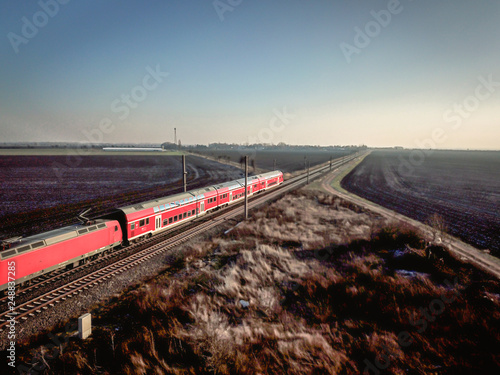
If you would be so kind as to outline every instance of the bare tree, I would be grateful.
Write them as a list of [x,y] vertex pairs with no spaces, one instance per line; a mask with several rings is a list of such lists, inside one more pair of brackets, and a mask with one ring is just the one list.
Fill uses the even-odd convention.
[[444,242],[448,228],[445,220],[440,214],[434,213],[427,219],[426,223],[432,228],[432,232],[433,236],[432,241],[435,245],[439,243]]

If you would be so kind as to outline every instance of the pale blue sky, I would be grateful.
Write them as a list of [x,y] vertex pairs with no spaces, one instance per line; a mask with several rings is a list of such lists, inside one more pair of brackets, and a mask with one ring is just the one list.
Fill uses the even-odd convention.
[[[108,1],[33,1],[7,0],[0,4],[0,141],[87,141],[90,135],[105,142],[156,142],[173,140],[173,127],[184,144],[219,142],[285,142],[295,144],[366,144],[372,146],[428,147],[498,149],[500,136],[500,2],[494,1],[437,0],[365,1],[232,0],[210,1],[193,0],[153,1],[112,0]],[[147,78],[149,68],[170,74],[159,82]],[[369,34],[369,45],[356,44],[357,29]],[[347,58],[343,50],[347,44],[358,50]],[[107,120],[107,133],[98,134],[99,124]],[[383,12],[382,21],[376,21],[371,11]],[[286,108],[287,115],[276,116]],[[129,102],[121,95],[132,95]]]

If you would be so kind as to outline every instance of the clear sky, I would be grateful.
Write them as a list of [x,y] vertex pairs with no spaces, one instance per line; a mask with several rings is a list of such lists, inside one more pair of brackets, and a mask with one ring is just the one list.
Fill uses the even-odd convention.
[[219,0],[140,0],[43,0],[39,1],[5,0],[0,3],[0,141],[156,142],[173,141],[173,127],[184,144],[223,142],[258,142],[324,145],[343,144],[364,144],[376,146],[500,149],[500,2],[496,0],[365,0]]

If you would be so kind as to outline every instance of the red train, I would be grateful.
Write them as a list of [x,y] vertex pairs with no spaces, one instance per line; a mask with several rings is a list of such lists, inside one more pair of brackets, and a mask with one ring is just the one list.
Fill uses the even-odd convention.
[[[62,228],[28,237],[8,240],[3,242],[0,252],[0,291],[7,289],[9,281],[20,284],[46,273],[60,268],[76,266],[104,252],[109,251],[120,245],[138,241],[144,237],[148,237],[201,216],[213,210],[227,206],[244,199],[244,178],[145,202],[119,208],[113,213],[104,218]],[[248,196],[277,186],[283,182],[283,175],[280,170],[248,177]]]

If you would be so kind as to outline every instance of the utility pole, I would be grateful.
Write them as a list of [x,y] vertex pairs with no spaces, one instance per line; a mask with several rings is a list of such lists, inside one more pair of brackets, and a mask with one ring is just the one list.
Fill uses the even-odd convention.
[[332,156],[330,156],[330,165],[329,169],[331,172],[332,168]]
[[307,168],[307,156],[304,156],[304,170],[308,169]]
[[309,183],[309,170],[310,164],[308,161],[307,166],[307,186]]
[[174,128],[174,145],[177,146],[177,141],[176,132],[176,128]]
[[244,206],[244,220],[247,220],[248,218],[248,191],[247,187],[248,183],[248,156],[245,156],[245,187]]
[[276,159],[274,159],[273,164],[273,171],[276,170]]
[[187,190],[187,176],[186,165],[185,161],[186,157],[183,153],[182,158],[183,176],[183,191],[186,192]]

